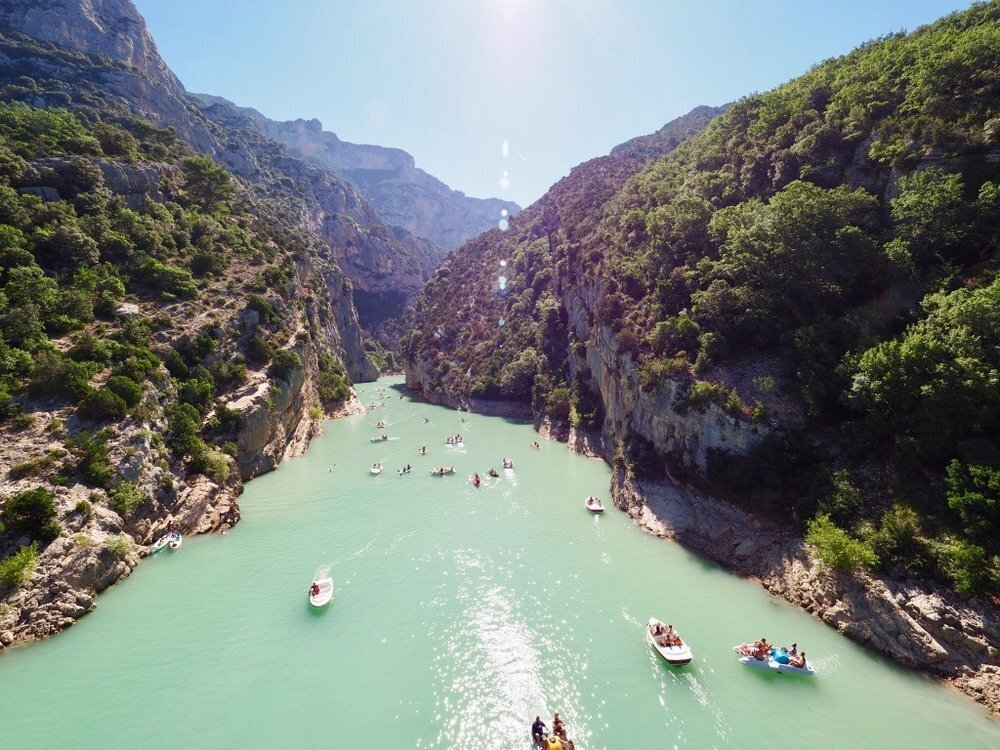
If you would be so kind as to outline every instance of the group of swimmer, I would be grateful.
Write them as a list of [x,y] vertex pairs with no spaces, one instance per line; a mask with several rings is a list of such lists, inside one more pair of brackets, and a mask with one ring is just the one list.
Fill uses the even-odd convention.
[[807,664],[805,652],[799,652],[796,642],[790,647],[777,647],[767,642],[766,638],[762,638],[752,644],[746,644],[740,649],[743,654],[760,661],[765,661],[771,658],[778,663],[800,668],[806,668]]
[[537,716],[531,726],[531,733],[534,743],[539,747],[561,747],[567,750],[573,750],[574,746],[567,736],[565,723],[562,721],[558,712],[554,714],[551,736],[558,739],[558,744],[551,744],[549,739],[550,735],[545,723]]

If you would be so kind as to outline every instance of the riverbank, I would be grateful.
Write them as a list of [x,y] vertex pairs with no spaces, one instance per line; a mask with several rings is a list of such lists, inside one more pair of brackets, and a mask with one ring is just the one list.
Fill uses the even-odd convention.
[[[641,529],[661,538],[677,541],[737,573],[757,579],[766,590],[806,610],[847,637],[905,667],[933,676],[982,703],[991,714],[1000,716],[1000,616],[990,604],[974,599],[966,600],[923,580],[896,581],[863,573],[848,575],[826,571],[811,558],[801,537],[769,527],[748,512],[683,483],[638,481],[628,477],[621,467],[615,467],[611,487],[612,499],[617,507],[628,514]],[[562,442],[571,450],[612,463],[601,436],[542,418],[535,420],[535,429],[545,438]],[[510,409],[507,403],[440,396],[434,403],[489,414]]]
[[[238,499],[247,480],[274,470],[286,459],[302,456],[313,439],[322,434],[322,423],[306,413],[302,379],[300,375],[278,390],[276,404],[250,398],[244,408],[248,416],[239,437],[249,473],[231,471],[225,479],[216,481],[202,475],[185,476],[179,467],[165,464],[153,438],[153,431],[138,423],[127,423],[108,444],[109,460],[146,495],[146,500],[124,516],[98,502],[93,490],[83,485],[51,486],[64,533],[38,552],[34,571],[29,580],[9,593],[0,606],[0,650],[54,635],[97,607],[97,594],[128,577],[151,551],[150,545],[162,535],[170,522],[184,534],[225,533],[239,522],[241,515]],[[0,474],[6,474],[45,441],[42,426],[66,415],[54,412],[35,418],[36,428],[23,430],[0,451]],[[337,419],[366,411],[356,394],[323,414],[325,419]],[[49,485],[36,477],[11,484],[13,490]],[[151,426],[162,433],[166,423]]]

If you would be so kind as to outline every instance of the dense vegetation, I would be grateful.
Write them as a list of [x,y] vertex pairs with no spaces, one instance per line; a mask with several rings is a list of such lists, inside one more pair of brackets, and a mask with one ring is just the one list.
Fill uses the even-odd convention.
[[[147,499],[136,485],[121,480],[108,456],[117,423],[154,424],[165,419],[165,439],[152,437],[163,463],[171,451],[174,464],[223,482],[233,473],[234,438],[243,416],[226,405],[226,395],[247,384],[250,377],[270,377],[276,388],[304,365],[299,351],[311,334],[295,330],[297,308],[305,306],[295,261],[320,250],[317,241],[294,229],[294,221],[236,184],[230,174],[208,158],[195,155],[169,132],[132,118],[101,115],[95,110],[36,109],[20,103],[0,104],[0,430],[38,429],[33,413],[41,407],[65,415],[46,427],[49,437],[65,445],[15,465],[8,478],[64,485],[79,482],[99,490],[107,505],[125,517]],[[9,541],[23,533],[44,544],[60,534],[50,491],[41,486],[4,499],[2,519]],[[158,176],[162,200],[128,200],[124,186],[106,183],[141,168]],[[337,359],[322,346],[323,373],[320,391],[324,400],[340,400],[349,393],[350,380]],[[313,285],[318,299],[327,294],[325,281],[314,271]]]
[[[768,421],[773,393],[796,403],[799,417],[745,458],[717,452],[701,480],[739,503],[799,521],[822,558],[836,567],[879,567],[895,575],[940,576],[960,592],[1000,592],[1000,281],[997,263],[1000,191],[1000,3],[990,1],[908,34],[889,35],[822,64],[772,92],[746,97],[619,189],[608,175],[616,164],[603,159],[584,165],[514,222],[506,236],[496,232],[472,242],[437,272],[421,301],[421,327],[408,343],[407,357],[446,391],[526,401],[552,415],[599,423],[586,356],[604,325],[611,331],[622,368],[634,368],[644,389],[654,390],[667,378],[686,384],[688,409],[715,403],[738,419]],[[616,435],[636,470],[656,471],[669,457],[651,457],[638,436]],[[734,384],[739,371],[756,371],[752,386]],[[490,275],[486,284],[461,270]]]

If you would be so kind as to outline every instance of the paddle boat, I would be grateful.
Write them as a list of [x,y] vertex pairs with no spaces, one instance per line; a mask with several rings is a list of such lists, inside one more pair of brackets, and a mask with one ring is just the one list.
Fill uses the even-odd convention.
[[168,546],[172,549],[176,549],[180,547],[182,543],[182,537],[180,533],[176,531],[170,531],[158,538],[151,548],[151,552],[155,553]]
[[740,663],[750,668],[775,672],[782,674],[794,674],[806,676],[815,676],[816,672],[806,661],[803,666],[796,666],[790,663],[791,658],[785,649],[770,648],[767,653],[767,658],[758,658],[759,651],[755,644],[745,643],[732,648],[738,654]]
[[383,434],[378,437],[374,437],[370,439],[370,442],[375,443],[383,442],[388,440],[389,438],[387,434]]
[[419,451],[420,455],[427,455],[427,451],[426,446],[422,446],[420,450]]
[[513,463],[511,459],[505,457],[502,461],[502,465],[504,469],[513,469]]
[[439,467],[439,468],[430,470],[430,474],[433,476],[443,476],[453,474],[455,473],[454,467]]
[[477,488],[479,487],[481,483],[481,479],[478,473],[475,473],[472,478],[471,480],[474,486]]
[[600,499],[594,496],[591,496],[586,499],[585,504],[587,509],[594,513],[603,513],[605,509]]
[[406,467],[398,470],[398,474],[402,476],[408,474],[412,471],[412,467],[408,464]]
[[647,640],[668,663],[673,666],[680,666],[690,663],[693,657],[692,651],[686,643],[674,631],[671,635],[672,626],[667,625],[655,618],[650,618],[647,624]]
[[492,467],[487,471],[487,476],[494,478],[498,478],[500,473],[496,472]]
[[381,474],[383,469],[383,468],[381,463],[376,463],[370,468],[370,473],[374,475]]
[[309,591],[309,600],[311,605],[315,607],[322,607],[328,604],[333,598],[334,588],[332,578],[327,577],[313,582]]

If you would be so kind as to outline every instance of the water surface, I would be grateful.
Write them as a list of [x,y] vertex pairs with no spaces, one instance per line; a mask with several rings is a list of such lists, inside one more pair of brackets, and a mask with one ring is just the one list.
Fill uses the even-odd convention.
[[[329,424],[305,455],[250,483],[241,500],[244,520],[228,534],[186,539],[181,550],[146,560],[130,578],[99,597],[99,608],[62,635],[0,656],[0,748],[334,747],[527,749],[530,720],[559,710],[579,748],[1000,748],[1000,725],[965,697],[871,655],[806,614],[674,544],[639,532],[608,500],[609,467],[546,441],[535,451],[536,435],[527,424],[455,412],[399,398],[396,379],[360,387],[362,400],[381,404],[377,388],[388,387],[383,407]],[[761,635],[780,643],[798,642],[821,674],[813,679],[759,673],[739,665],[730,647]],[[666,666],[644,640],[644,623],[652,614],[673,624],[692,645],[696,659],[682,670]],[[306,592],[315,572],[328,565],[337,587],[336,600],[323,611],[309,609]],[[515,468],[475,490],[468,476],[500,465],[502,456],[512,456]],[[602,496],[609,511],[597,518],[582,507],[587,494]],[[379,419],[388,423],[389,442],[371,443]],[[428,470],[436,465],[456,466],[453,477],[431,477]],[[445,447],[444,437],[461,431],[463,446]],[[385,462],[384,474],[368,473],[374,461]],[[415,470],[405,477],[395,471],[409,462]]]

